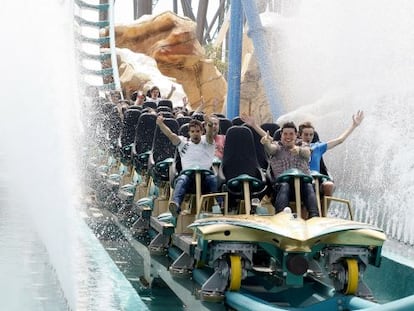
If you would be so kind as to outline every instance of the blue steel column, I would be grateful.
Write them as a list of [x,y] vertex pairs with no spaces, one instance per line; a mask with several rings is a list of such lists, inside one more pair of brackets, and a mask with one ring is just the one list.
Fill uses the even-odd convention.
[[276,81],[274,77],[271,59],[269,57],[269,49],[264,35],[265,31],[261,23],[260,17],[256,5],[256,1],[246,0],[241,0],[244,12],[249,28],[248,35],[253,41],[255,56],[258,62],[266,94],[273,116],[275,121],[279,116],[283,114],[283,108],[280,102],[279,94],[278,94],[276,86]]
[[230,11],[231,13],[230,18],[229,41],[229,65],[228,78],[227,107],[226,106],[227,116],[230,120],[239,115],[240,97],[241,68],[242,46],[242,39],[243,21],[242,8],[240,0],[232,0]]

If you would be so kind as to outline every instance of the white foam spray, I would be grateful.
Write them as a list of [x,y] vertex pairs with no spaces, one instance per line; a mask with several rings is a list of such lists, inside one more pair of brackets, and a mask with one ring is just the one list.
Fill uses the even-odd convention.
[[6,170],[9,196],[14,205],[10,208],[23,210],[23,214],[30,219],[47,250],[52,265],[70,308],[76,310],[76,282],[73,281],[76,243],[72,233],[77,201],[76,169],[74,136],[78,128],[78,112],[76,90],[76,69],[73,42],[73,1],[39,0],[41,1],[6,1],[2,6],[0,17],[2,33],[1,37],[2,43],[0,70],[1,106],[0,122],[1,126],[1,148],[5,155],[3,165]]
[[412,221],[414,214],[414,186],[412,178],[414,171],[413,157],[414,103],[414,39],[414,2],[406,0],[393,1],[381,0],[350,1],[346,0],[308,0],[295,3],[298,7],[290,12],[289,16],[280,18],[272,24],[274,41],[273,56],[278,75],[277,80],[285,110],[289,113],[280,119],[290,119],[296,122],[312,121],[323,140],[328,140],[336,137],[352,124],[352,116],[358,109],[365,110],[365,119],[344,144],[328,152],[324,158],[337,183],[336,195],[350,198],[356,210],[357,220],[370,222],[384,229],[388,237],[405,243],[414,244],[414,228]]

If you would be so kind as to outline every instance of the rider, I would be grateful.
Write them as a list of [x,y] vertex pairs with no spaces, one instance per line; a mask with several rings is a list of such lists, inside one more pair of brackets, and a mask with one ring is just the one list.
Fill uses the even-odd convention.
[[[208,116],[205,117],[206,127],[206,134],[202,136],[203,130],[203,126],[201,122],[194,119],[189,122],[189,139],[183,136],[179,136],[171,131],[163,122],[164,118],[162,116],[158,116],[156,122],[160,129],[170,140],[177,148],[181,158],[182,169],[185,170],[197,167],[203,169],[210,170],[213,162],[215,150],[215,145],[213,135],[213,123]],[[172,198],[169,205],[169,210],[175,218],[181,211],[180,206],[184,199],[184,197],[192,182],[191,178],[184,174],[182,174],[177,177]],[[205,184],[208,192],[217,192],[217,181],[215,175],[207,175],[205,178]]]
[[[293,122],[288,122],[282,125],[281,130],[281,140],[277,142],[273,141],[272,137],[259,126],[255,122],[253,117],[244,114],[240,117],[244,122],[250,126],[262,137],[261,142],[264,146],[266,152],[271,156],[269,160],[274,178],[278,176],[288,169],[297,168],[306,174],[310,174],[309,165],[310,153],[310,147],[305,144],[301,146],[296,146],[297,128]],[[316,200],[316,195],[311,183],[301,182],[301,193],[304,204],[308,211],[309,218],[319,216]],[[291,189],[292,185],[288,182],[280,182],[275,184],[276,192],[275,207],[276,213],[280,212],[289,205]]]
[[[310,144],[312,153],[311,154],[311,159],[309,165],[311,171],[315,171],[320,172],[320,165],[321,159],[324,153],[329,150],[337,146],[346,140],[349,135],[354,131],[354,129],[360,125],[364,118],[364,112],[359,110],[356,114],[351,117],[353,121],[351,126],[344,131],[341,135],[333,139],[326,142],[321,142],[311,143],[315,134],[315,130],[313,126],[310,122],[306,122],[302,123],[299,127],[299,136],[304,143]],[[334,185],[333,181],[329,180],[324,180],[322,183],[322,191],[324,195],[329,196],[333,195],[334,189]]]

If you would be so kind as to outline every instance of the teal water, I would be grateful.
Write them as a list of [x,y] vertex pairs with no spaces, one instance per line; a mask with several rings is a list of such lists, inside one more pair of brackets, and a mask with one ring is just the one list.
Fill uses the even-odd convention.
[[384,303],[409,296],[414,295],[414,270],[410,267],[401,264],[387,257],[382,257],[381,267],[377,268],[370,265],[364,275],[364,279],[374,294],[375,299],[380,303]]

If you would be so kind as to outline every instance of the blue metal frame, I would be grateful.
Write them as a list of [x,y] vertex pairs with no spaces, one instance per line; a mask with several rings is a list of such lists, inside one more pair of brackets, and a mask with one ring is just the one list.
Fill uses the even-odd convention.
[[255,49],[255,53],[259,66],[267,98],[270,105],[273,117],[276,118],[283,114],[283,109],[280,100],[275,81],[273,70],[271,66],[272,62],[269,55],[269,49],[264,35],[265,31],[261,23],[255,1],[245,0],[233,0],[231,3],[231,14],[229,36],[229,62],[227,104],[227,118],[232,119],[240,114],[240,94],[242,46],[243,21],[245,16],[249,26],[248,36],[252,39]]
[[239,110],[240,102],[240,90],[241,74],[242,42],[243,16],[241,2],[238,0],[232,0],[230,12],[231,13],[229,35],[229,62],[228,81],[227,104],[227,118],[232,119],[240,114]]

